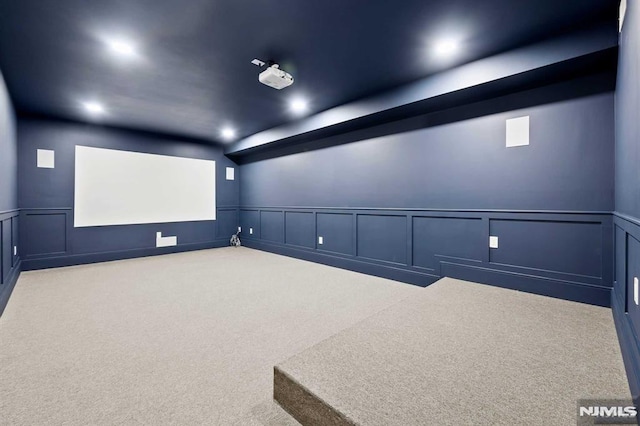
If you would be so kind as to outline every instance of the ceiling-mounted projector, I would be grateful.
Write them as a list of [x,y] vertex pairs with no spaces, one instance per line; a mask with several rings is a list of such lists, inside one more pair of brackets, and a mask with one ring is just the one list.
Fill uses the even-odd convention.
[[[293,84],[294,80],[292,75],[280,69],[278,64],[274,63],[267,67],[265,71],[261,72],[258,79],[262,83],[273,88],[280,90]],[[261,67],[265,65],[265,62],[255,59],[251,63]]]

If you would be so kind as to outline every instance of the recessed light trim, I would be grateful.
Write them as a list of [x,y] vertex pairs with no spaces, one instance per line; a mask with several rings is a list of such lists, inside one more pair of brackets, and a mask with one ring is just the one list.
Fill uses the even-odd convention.
[[87,101],[82,104],[85,111],[91,115],[96,116],[103,115],[106,111],[103,105],[95,101]]
[[236,136],[236,130],[230,127],[226,127],[222,129],[221,133],[222,137],[226,140],[231,140],[235,138]]
[[300,115],[305,113],[309,110],[308,102],[304,99],[300,97],[299,97],[292,99],[289,104],[289,108],[292,113],[296,115]]
[[446,39],[448,40],[442,40],[436,43],[434,47],[434,51],[437,56],[442,57],[448,57],[454,54],[458,51],[459,47],[459,43],[454,40]]
[[129,58],[135,57],[137,55],[136,48],[133,44],[127,41],[120,39],[111,39],[106,42],[108,47],[111,52],[119,56]]

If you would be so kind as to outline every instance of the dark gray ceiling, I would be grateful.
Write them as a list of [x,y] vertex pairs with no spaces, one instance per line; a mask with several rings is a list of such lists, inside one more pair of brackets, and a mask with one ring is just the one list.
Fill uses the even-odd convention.
[[[18,111],[91,122],[79,104],[86,99],[97,99],[109,110],[106,115],[96,121],[104,124],[178,135],[220,142],[219,130],[228,123],[237,129],[239,138],[295,119],[288,114],[287,101],[298,93],[310,98],[313,113],[424,77],[437,71],[602,21],[616,23],[617,0],[341,0],[99,0],[0,0],[0,66]],[[278,92],[257,82],[258,68],[249,63],[255,57],[276,60],[297,79],[293,86]],[[441,38],[459,38],[462,48],[458,57],[445,63],[430,56],[430,44]],[[103,41],[111,37],[127,38],[137,45],[138,57],[125,61],[110,54]]]

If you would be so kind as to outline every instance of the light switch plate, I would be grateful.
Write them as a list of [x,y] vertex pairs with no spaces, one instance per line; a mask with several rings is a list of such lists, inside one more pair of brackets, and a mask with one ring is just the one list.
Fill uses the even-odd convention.
[[318,244],[321,245],[323,244],[323,238],[324,237],[320,236],[318,238]]
[[242,227],[238,226],[237,231],[240,232],[241,232],[241,228]]
[[253,228],[250,228],[249,230],[249,234],[253,234]]
[[497,236],[490,236],[489,239],[489,247],[493,249],[497,249],[499,245],[498,238]]
[[634,301],[636,305],[639,305],[639,281],[637,277],[634,277]]

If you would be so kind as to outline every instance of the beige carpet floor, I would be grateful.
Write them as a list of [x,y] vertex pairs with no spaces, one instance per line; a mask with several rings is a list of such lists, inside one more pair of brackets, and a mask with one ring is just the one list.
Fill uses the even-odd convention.
[[[443,278],[420,292],[293,357],[276,367],[298,385],[280,387],[284,407],[300,413],[299,419],[314,419],[309,424],[321,425],[336,424],[377,425],[575,425],[578,399],[631,398],[610,309],[592,306],[447,278]],[[344,420],[326,422],[333,414],[322,409],[329,406]],[[301,397],[301,387],[316,398]]]
[[409,296],[420,294],[421,288],[245,248],[227,248],[23,273],[0,321],[0,425],[216,424],[294,424],[272,401],[274,365]]

